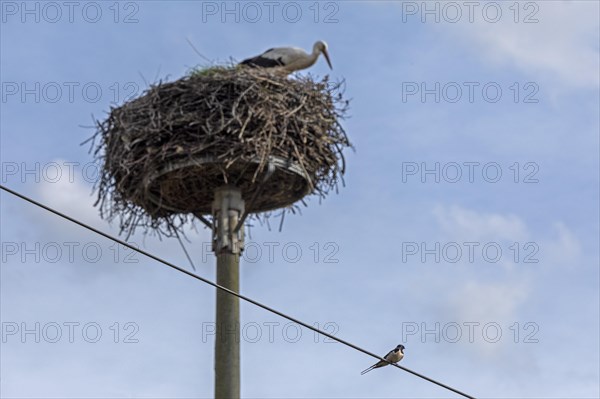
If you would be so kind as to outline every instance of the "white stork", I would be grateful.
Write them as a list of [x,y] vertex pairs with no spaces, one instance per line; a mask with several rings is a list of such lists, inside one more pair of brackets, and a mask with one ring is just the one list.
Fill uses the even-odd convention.
[[306,53],[303,49],[295,47],[282,47],[270,49],[255,57],[247,59],[241,62],[240,65],[245,65],[253,67],[270,68],[280,68],[289,73],[307,68],[313,66],[322,52],[330,68],[333,70],[327,49],[329,48],[326,43],[322,41],[318,41],[313,45],[313,50],[311,54]]

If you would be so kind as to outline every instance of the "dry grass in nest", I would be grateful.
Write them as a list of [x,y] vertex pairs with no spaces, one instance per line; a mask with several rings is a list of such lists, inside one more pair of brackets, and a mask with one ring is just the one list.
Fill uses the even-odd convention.
[[94,154],[102,164],[102,174],[97,189],[101,217],[111,220],[118,216],[121,230],[129,235],[138,227],[170,236],[176,234],[193,215],[210,215],[215,189],[226,184],[240,186],[248,212],[256,214],[282,208],[293,209],[295,203],[308,195],[323,197],[336,188],[344,172],[343,149],[351,145],[339,121],[344,117],[349,103],[342,98],[341,82],[331,83],[327,77],[318,81],[310,76],[290,77],[267,70],[241,67],[213,67],[195,71],[174,82],[159,82],[151,86],[139,97],[111,110],[105,121],[97,121],[97,131],[93,138]]

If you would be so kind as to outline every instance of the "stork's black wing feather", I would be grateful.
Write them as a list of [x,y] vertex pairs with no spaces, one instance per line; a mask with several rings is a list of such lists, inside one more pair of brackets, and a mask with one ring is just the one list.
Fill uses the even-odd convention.
[[258,67],[267,68],[282,66],[284,65],[281,59],[282,58],[274,59],[259,56],[251,58],[241,61],[239,65],[246,65],[254,67]]

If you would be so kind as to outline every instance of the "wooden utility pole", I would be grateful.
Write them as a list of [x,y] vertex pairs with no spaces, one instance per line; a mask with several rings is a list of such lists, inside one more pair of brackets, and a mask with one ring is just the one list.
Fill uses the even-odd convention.
[[[239,292],[239,268],[240,254],[243,250],[244,240],[244,231],[243,226],[236,231],[237,226],[244,213],[244,203],[239,189],[229,186],[225,186],[216,191],[212,208],[213,216],[213,249],[217,257],[217,284],[227,288],[235,292]],[[240,325],[239,298],[217,289],[216,304],[215,373],[215,399],[235,399],[240,398]]]

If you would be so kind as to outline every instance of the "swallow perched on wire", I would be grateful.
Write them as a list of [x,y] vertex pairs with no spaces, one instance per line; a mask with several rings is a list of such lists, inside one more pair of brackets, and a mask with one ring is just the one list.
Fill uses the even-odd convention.
[[406,348],[401,344],[386,354],[383,358],[389,362],[381,360],[372,366],[362,371],[361,374],[362,375],[374,369],[389,365],[391,363],[396,363],[403,359],[404,355],[403,350]]

